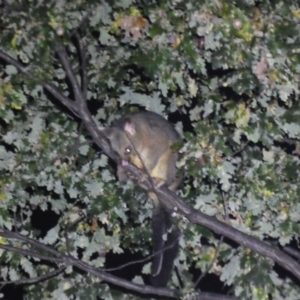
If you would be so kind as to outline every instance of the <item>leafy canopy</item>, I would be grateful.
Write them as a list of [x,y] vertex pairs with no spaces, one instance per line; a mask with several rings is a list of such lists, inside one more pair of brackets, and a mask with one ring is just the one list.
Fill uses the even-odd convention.
[[[99,127],[107,126],[120,115],[143,108],[168,116],[185,138],[178,167],[185,173],[185,181],[179,194],[190,206],[224,222],[224,227],[234,227],[248,235],[297,255],[300,226],[299,177],[299,140],[300,7],[298,1],[200,1],[196,0],[152,1],[35,1],[3,1],[0,7],[0,114],[1,129],[0,156],[0,244],[1,276],[3,283],[27,284],[23,291],[31,299],[112,299],[136,297],[131,292],[147,293],[139,287],[148,282],[151,260],[122,268],[121,264],[147,257],[151,252],[150,219],[152,208],[143,191],[134,184],[120,185],[116,180],[114,163],[94,144],[96,138],[84,117],[85,110],[78,104],[80,96],[74,85],[63,61],[66,57],[95,123]],[[169,284],[185,295],[198,291],[230,294],[243,299],[298,299],[300,291],[295,277],[275,264],[273,260],[222,237],[208,228],[191,224],[179,213],[174,217],[182,231],[179,254],[175,263],[180,280],[175,271]],[[117,267],[117,272],[108,272],[111,267]]]

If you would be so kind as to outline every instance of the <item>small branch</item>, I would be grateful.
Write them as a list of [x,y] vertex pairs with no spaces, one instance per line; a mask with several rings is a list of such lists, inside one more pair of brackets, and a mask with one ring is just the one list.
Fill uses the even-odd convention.
[[233,153],[231,153],[233,154],[229,156],[232,157],[233,157],[244,150],[250,141],[249,140],[243,144],[241,148],[237,150]]
[[[52,166],[56,161],[60,159],[64,159],[67,156],[73,153],[78,151],[78,148],[82,147],[80,146],[89,145],[93,143],[91,141],[87,141],[80,143],[78,143],[79,139],[79,133],[78,138],[75,144],[68,145],[66,151],[63,151],[65,152],[61,154],[52,159],[51,160],[50,162],[46,163],[41,166],[40,171],[44,170],[47,166]],[[76,156],[76,153],[75,154]]]
[[[81,121],[79,125],[79,126],[77,139],[75,148],[76,150],[76,156],[78,156],[78,150],[82,143],[80,143],[80,138],[82,134],[83,127],[83,123]],[[89,144],[91,144],[90,140],[88,143]]]
[[[49,92],[57,99],[72,111],[73,113],[78,114],[77,108],[74,104],[74,102],[66,97],[54,86],[50,84],[41,81],[40,85],[46,89]],[[33,77],[31,73],[31,72],[28,71],[26,67],[25,67],[20,63],[16,60],[2,51],[0,49],[0,58],[4,59],[6,62],[14,66],[21,72],[25,75],[31,78]]]
[[[212,260],[205,270],[199,277],[196,281],[194,285],[195,290],[196,289],[202,279],[207,275],[209,271],[213,266],[215,262],[216,261],[222,244],[224,239],[224,237],[222,234],[219,240],[215,251],[214,256]],[[225,198],[223,190],[222,190],[219,182],[216,182],[216,183],[219,188],[222,198],[223,202],[224,214],[224,218],[229,224],[229,220],[227,206],[227,202]]]
[[57,53],[65,71],[69,80],[70,80],[74,94],[75,100],[77,102],[77,106],[80,101],[81,105],[82,103],[86,103],[86,100],[77,80],[73,71],[69,60],[64,46],[60,43],[57,43]]
[[51,278],[56,276],[64,271],[66,267],[64,266],[56,270],[50,272],[45,275],[43,275],[33,278],[25,279],[14,281],[0,281],[0,284],[15,284],[13,285],[28,284],[37,283],[42,281],[47,280]]
[[[60,263],[64,263],[64,267],[73,266],[85,272],[93,275],[101,280],[127,289],[133,291],[143,294],[147,294],[156,295],[164,297],[172,297],[178,298],[184,294],[179,291],[174,289],[154,287],[135,283],[117,277],[91,266],[86,263],[79,260],[71,256],[63,254],[58,251],[53,249],[49,246],[43,244],[30,238],[25,236],[18,233],[12,233],[1,231],[0,236],[8,238],[13,238],[28,243],[46,251],[54,254],[59,258],[54,258]],[[236,297],[225,296],[213,293],[197,293],[197,299],[206,300],[236,300]],[[32,257],[32,252],[24,250],[19,248],[11,247],[12,249],[7,248],[6,250],[15,252],[26,255],[31,255]],[[48,255],[42,258],[46,261],[53,261]],[[5,245],[0,245],[1,248]]]
[[98,147],[103,149],[104,153],[108,156],[117,161],[118,157],[112,150],[109,143],[107,139],[99,129],[97,126],[88,109],[84,95],[79,86],[79,84],[71,67],[67,54],[63,45],[58,43],[57,46],[58,47],[57,52],[58,55],[72,87],[74,95],[75,95],[77,111],[84,123],[92,137],[94,142],[96,143]]
[[85,219],[86,216],[83,215],[81,216],[71,223],[66,225],[65,232],[64,230],[64,234],[66,241],[66,246],[67,254],[70,255],[70,243],[68,233],[69,229],[76,224],[80,222],[84,219]]
[[50,253],[59,258],[60,256],[61,258],[61,253],[52,248],[33,239],[23,235],[17,232],[11,232],[7,230],[3,229],[5,230],[1,229],[4,231],[0,231],[0,236],[7,238],[12,238],[20,240],[37,248],[45,251]]
[[[81,101],[79,105],[78,105],[73,101],[66,97],[54,86],[45,82],[40,82],[40,85],[46,89],[50,93],[58,100],[67,107],[75,114],[79,116],[83,121],[88,129],[94,141],[98,147],[102,149],[105,154],[116,161],[118,156],[112,151],[108,142],[106,138],[97,127],[86,105],[85,100],[81,91],[79,97]],[[32,78],[32,74],[21,64],[16,60],[2,51],[0,49],[0,58],[4,59],[8,63],[15,66],[18,70],[27,76]],[[67,72],[72,74],[71,68]],[[70,68],[70,66],[69,62],[66,66]],[[68,60],[67,57],[63,59]],[[77,82],[75,79],[75,83]],[[75,78],[73,74],[74,79]]]
[[[69,255],[66,255],[58,251],[53,249],[49,246],[43,244],[30,238],[25,236],[18,233],[10,232],[5,232],[0,232],[0,236],[16,239],[35,246],[37,248],[42,249],[47,252],[54,254],[57,258],[54,259],[48,256],[44,256],[40,257],[46,261],[53,261],[59,263],[64,263],[65,267],[70,266],[74,266],[83,271],[91,274],[95,276],[101,280],[130,290],[138,292],[142,294],[149,294],[162,296],[167,297],[176,297],[182,294],[178,291],[167,288],[160,288],[144,285],[134,283],[117,277],[91,266],[86,263],[79,260]],[[0,249],[1,248],[8,251],[12,251],[23,255],[27,255],[35,257],[39,257],[33,251],[29,251],[18,248],[8,246],[4,245],[0,245]]]
[[221,236],[220,240],[218,242],[214,256],[211,262],[204,272],[201,274],[194,285],[195,290],[196,288],[200,282],[206,275],[213,266],[216,260],[220,250],[220,248],[223,242],[224,236]]
[[300,254],[298,250],[297,252],[297,250],[287,246],[282,248],[283,250],[284,251],[290,255],[294,257],[299,260],[300,260]]
[[49,261],[57,263],[61,263],[64,261],[58,258],[54,258],[49,256],[42,255],[34,251],[30,250],[26,250],[19,248],[11,246],[0,244],[0,249],[13,252],[18,253],[24,256],[28,256],[38,258],[47,261]]
[[103,269],[103,270],[111,272],[112,271],[114,271],[122,269],[131,265],[147,262],[150,259],[158,254],[159,254],[165,251],[174,247],[174,246],[183,235],[186,230],[185,229],[183,233],[182,231],[175,240],[169,245],[164,247],[158,251],[154,252],[146,257],[146,258],[129,262],[119,266],[115,268],[105,269]]
[[88,86],[87,78],[86,59],[86,53],[79,35],[78,31],[76,31],[75,34],[74,34],[77,40],[78,44],[79,54],[81,62],[81,69],[80,67],[81,73],[81,87],[85,100],[87,97],[87,84]]
[[72,36],[77,32],[78,28],[82,28],[81,27],[85,21],[89,18],[93,11],[94,11],[95,7],[93,4],[92,6],[87,12],[81,20],[81,21],[77,26],[77,28],[73,29],[71,32],[70,36]]
[[83,215],[81,216],[77,219],[71,223],[67,225],[67,230],[68,230],[72,227],[86,218],[86,217],[87,216]]

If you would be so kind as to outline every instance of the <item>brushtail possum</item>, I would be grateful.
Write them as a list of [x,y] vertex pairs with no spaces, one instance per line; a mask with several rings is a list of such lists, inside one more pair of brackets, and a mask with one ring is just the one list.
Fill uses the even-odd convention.
[[[106,129],[104,133],[110,141],[112,148],[121,156],[121,161],[118,165],[117,170],[117,175],[120,182],[127,180],[126,166],[131,163],[138,167],[146,174],[151,176],[154,183],[158,186],[165,184],[170,190],[176,190],[181,182],[181,178],[176,178],[176,162],[178,154],[170,147],[175,143],[181,140],[180,136],[171,123],[170,123],[157,113],[146,111],[141,111],[136,113],[126,115],[112,124],[112,126]],[[153,202],[152,231],[152,237],[154,257],[152,262],[151,271],[151,283],[155,286],[165,286],[171,275],[173,267],[173,263],[178,251],[178,245],[179,229],[172,222],[172,217],[161,204],[154,193],[148,193]],[[167,235],[167,239],[164,238],[163,235]],[[162,251],[166,246],[168,249]]]

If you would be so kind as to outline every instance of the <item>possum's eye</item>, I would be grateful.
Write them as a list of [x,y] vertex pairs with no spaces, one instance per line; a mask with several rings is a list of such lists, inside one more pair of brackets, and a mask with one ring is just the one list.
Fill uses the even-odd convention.
[[128,146],[125,150],[125,154],[130,154],[132,151],[132,147]]

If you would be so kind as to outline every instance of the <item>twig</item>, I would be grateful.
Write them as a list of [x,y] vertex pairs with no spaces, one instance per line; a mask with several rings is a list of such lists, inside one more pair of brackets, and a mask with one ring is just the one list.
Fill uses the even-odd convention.
[[56,258],[48,256],[42,255],[34,251],[30,250],[25,250],[18,247],[16,247],[0,244],[0,249],[2,249],[4,250],[18,253],[24,256],[26,256],[35,257],[40,259],[57,263],[61,263],[64,261],[61,259],[56,257]]
[[65,152],[60,155],[59,155],[54,158],[49,162],[45,164],[43,164],[40,170],[40,171],[44,170],[47,166],[53,165],[57,160],[64,158],[70,154],[78,150],[78,148],[82,146],[91,144],[93,142],[88,141],[80,143],[78,143],[78,138],[77,140],[74,147],[74,144],[68,146]]
[[[58,251],[53,249],[49,246],[43,244],[30,238],[25,236],[18,233],[9,232],[1,231],[0,236],[8,238],[12,238],[23,241],[36,247],[42,249],[55,255],[58,258],[51,258],[48,256],[41,257],[46,261],[53,261],[59,263],[64,263],[66,267],[69,266],[73,266],[83,271],[91,274],[103,281],[114,284],[121,287],[144,294],[149,294],[162,296],[167,297],[177,297],[182,294],[178,291],[167,288],[160,288],[144,285],[134,283],[121,278],[119,278],[103,271],[91,266],[86,263],[79,260],[71,256],[63,254]],[[10,251],[16,252],[21,254],[34,256],[32,252],[18,248],[1,245],[0,244],[0,248]]]
[[69,256],[71,252],[70,249],[70,243],[68,233],[69,229],[76,224],[82,221],[85,217],[84,215],[78,218],[73,222],[69,224],[68,223],[64,231],[64,235],[66,240],[66,247],[67,253]]
[[176,238],[170,245],[166,246],[159,250],[147,256],[146,258],[129,262],[119,266],[115,268],[103,269],[103,270],[111,272],[112,271],[114,271],[122,269],[131,265],[147,262],[149,259],[169,249],[173,248],[176,243],[177,243],[179,239],[187,229],[184,230],[184,231],[179,234]]
[[87,78],[86,59],[86,53],[84,48],[82,44],[82,40],[80,38],[78,31],[76,31],[75,34],[74,34],[77,40],[78,44],[79,54],[81,62],[81,86],[84,97],[87,98],[87,84],[88,86]]
[[[40,85],[42,86],[48,91],[57,99],[67,107],[76,115],[78,115],[78,110],[76,106],[73,101],[66,97],[54,86],[45,82],[41,82]],[[24,74],[29,77],[33,77],[31,73],[23,65],[13,58],[5,53],[1,50],[0,51],[0,58],[3,58],[5,61],[14,66],[20,71]]]
[[72,36],[77,32],[78,28],[80,28],[83,24],[90,16],[94,10],[94,9],[95,8],[93,4],[92,6],[87,12],[83,18],[82,18],[80,23],[78,24],[76,28],[72,30],[70,36]]
[[38,276],[33,278],[17,280],[15,281],[0,281],[0,284],[12,284],[16,285],[25,284],[30,284],[40,282],[56,276],[65,270],[66,267],[64,266],[62,267],[61,267],[56,270],[50,272],[45,275]]
[[86,105],[86,100],[84,96],[73,71],[69,60],[64,46],[59,42],[56,43],[57,53],[66,73],[68,78],[70,81],[72,86],[76,104],[77,104],[77,109],[79,109],[79,105],[78,107],[79,101],[81,104],[85,103]]

